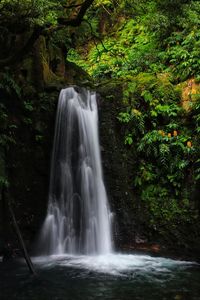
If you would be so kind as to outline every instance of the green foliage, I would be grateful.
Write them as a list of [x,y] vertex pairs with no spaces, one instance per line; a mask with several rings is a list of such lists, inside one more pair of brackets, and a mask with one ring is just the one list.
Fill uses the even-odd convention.
[[188,33],[183,32],[179,33],[174,33],[168,40],[168,49],[166,53],[166,60],[171,64],[171,68],[177,79],[182,80],[186,80],[189,76],[193,76],[200,72],[200,62],[199,58],[200,52],[199,48],[200,46],[200,32],[197,28]]
[[21,89],[17,83],[16,82],[12,75],[8,72],[3,72],[5,73],[0,74],[0,80],[1,78],[0,86],[0,90],[4,90],[6,92],[11,95],[11,94],[15,93],[19,98],[21,95]]
[[[0,5],[1,21],[0,38],[7,36],[8,30],[14,37],[19,32],[32,32],[32,28],[38,25],[47,25],[50,30],[46,32],[52,51],[56,53],[56,47],[65,44],[67,51],[67,60],[75,63],[88,72],[97,81],[114,79],[121,84],[122,90],[121,98],[123,110],[118,114],[117,118],[119,125],[124,134],[124,143],[126,148],[135,158],[130,165],[134,165],[132,173],[132,188],[140,201],[140,205],[144,212],[146,221],[154,229],[160,232],[167,227],[172,231],[176,230],[181,222],[185,224],[193,221],[197,214],[192,202],[192,197],[195,187],[199,185],[200,175],[200,98],[198,92],[192,96],[193,103],[188,111],[183,110],[180,97],[182,87],[178,90],[175,84],[195,77],[196,83],[200,82],[200,18],[200,1],[188,0],[147,0],[112,0],[94,1],[94,7],[86,16],[79,29],[69,29],[51,34],[51,30],[57,23],[58,18],[65,16],[73,17],[73,10],[63,9],[63,1],[47,0],[1,0]],[[52,111],[55,103],[47,94],[41,93],[36,104],[31,97],[23,98],[21,90],[9,72],[0,75],[0,90],[14,98],[20,99],[20,103],[23,114],[20,120],[27,132],[31,132],[35,143],[39,145],[45,142],[45,136],[47,125],[41,116]],[[15,135],[20,126],[9,112],[8,104],[3,101],[0,105],[0,121],[1,125],[0,148],[5,149],[16,145]],[[77,1],[67,1],[67,5],[75,5]],[[0,184],[6,179],[0,177]],[[7,48],[11,49],[8,38]],[[6,56],[2,48],[2,58]]]
[[126,111],[120,112],[117,118],[124,128],[125,135],[124,142],[135,154],[137,158],[134,169],[133,182],[135,191],[141,199],[143,207],[146,211],[146,216],[153,228],[156,224],[160,226],[164,226],[170,222],[170,227],[177,228],[179,222],[186,222],[193,219],[194,213],[190,208],[189,199],[195,185],[200,178],[200,168],[199,153],[200,153],[198,132],[200,119],[199,116],[199,101],[195,102],[190,113],[193,120],[192,129],[190,124],[184,122],[185,112],[180,105],[180,99],[175,89],[168,79],[168,76],[157,76],[147,73],[141,73],[134,77],[129,77],[124,85],[124,102],[127,106]]
[[125,137],[125,144],[131,145],[133,142],[133,137],[131,133],[130,133],[126,136]]
[[6,103],[6,97],[10,98],[19,99],[21,96],[21,89],[14,79],[12,75],[8,72],[4,72],[6,73],[0,73],[1,82],[0,83],[0,96],[1,100],[0,107],[0,149],[3,149],[8,150],[8,149],[16,144],[15,133],[15,132],[17,128],[17,124],[10,118],[9,113],[9,103]]
[[[152,185],[150,183],[146,189],[142,191],[142,196],[141,194],[142,199],[146,204],[148,210],[150,226],[159,231],[162,227],[166,226],[173,231],[177,230],[178,225],[183,222],[187,222],[191,219],[191,215],[188,204],[189,202],[187,198],[182,200],[181,207],[176,199],[171,198],[169,190],[164,187]],[[161,226],[161,228],[157,228],[155,224]]]
[[1,18],[1,22],[7,23],[14,24],[18,22],[18,27],[22,26],[27,25],[25,26],[31,27],[36,24],[39,25],[49,24],[55,25],[59,12],[59,7],[61,10],[61,6],[59,2],[51,0],[25,0],[21,1],[15,0],[1,0],[0,4]]
[[2,176],[0,176],[0,187],[9,187],[9,183],[6,177]]
[[113,1],[111,0],[96,0],[95,3],[95,7],[97,7],[97,8],[101,6],[104,6],[109,7],[113,5]]
[[33,101],[24,101],[24,106],[26,110],[31,112],[34,111],[34,106],[32,102]]
[[[146,71],[161,71],[163,67],[162,64],[155,64],[158,60],[158,53],[155,42],[152,36],[149,35],[147,29],[143,25],[139,25],[135,20],[128,20],[126,24],[122,23],[114,37],[107,37],[101,42],[97,41],[86,57],[84,56],[84,63],[80,55],[71,50],[68,54],[68,59],[79,64],[82,67],[91,75],[96,78],[109,77],[115,78],[125,76],[129,74],[135,74]],[[118,41],[116,44],[116,38]]]
[[[125,0],[127,1],[119,1],[118,6],[115,5],[115,1],[96,1],[96,6],[99,14],[103,20],[98,20],[97,14],[95,16],[90,15],[88,20],[91,24],[96,23],[94,31],[90,33],[91,39],[88,35],[88,51],[82,50],[83,46],[79,38],[80,47],[76,47],[77,56],[69,55],[69,59],[78,64],[98,80],[101,78],[122,78],[131,75],[135,75],[144,72],[159,73],[165,71],[171,72],[176,80],[183,81],[192,76],[197,76],[200,72],[200,62],[199,58],[200,52],[200,40],[199,21],[200,5],[199,1],[135,1]],[[108,27],[106,36],[99,34],[99,27],[101,22],[108,26],[112,23],[116,25],[111,26],[112,30]],[[109,24],[101,15],[107,13],[111,20]],[[117,25],[114,18],[118,18]],[[92,38],[94,42],[92,46],[91,42]]]

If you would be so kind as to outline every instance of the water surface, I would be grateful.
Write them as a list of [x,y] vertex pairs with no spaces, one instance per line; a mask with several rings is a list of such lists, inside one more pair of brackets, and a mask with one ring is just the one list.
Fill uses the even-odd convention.
[[200,269],[198,264],[158,257],[153,257],[146,255],[135,255],[109,254],[108,255],[92,256],[69,256],[65,255],[59,256],[39,257],[32,259],[37,270],[38,276],[34,277],[29,276],[26,265],[20,260],[13,269],[13,264],[7,265],[0,264],[0,280],[1,300],[22,300],[26,299],[35,300],[63,300],[67,299],[74,300],[91,300],[95,299],[114,300],[131,300],[135,299],[142,300],[154,300],[161,299],[166,300],[170,299],[181,300],[200,300]]

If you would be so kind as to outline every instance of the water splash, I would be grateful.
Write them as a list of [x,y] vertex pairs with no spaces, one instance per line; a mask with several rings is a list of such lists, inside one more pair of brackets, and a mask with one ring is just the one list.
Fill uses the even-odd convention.
[[88,271],[91,276],[91,272],[102,274],[107,274],[115,276],[130,277],[142,276],[150,280],[154,280],[157,278],[164,281],[173,277],[175,272],[179,271],[181,272],[192,267],[198,267],[198,264],[194,262],[182,261],[161,257],[154,257],[147,255],[138,255],[114,253],[108,254],[95,256],[89,255],[91,256],[81,255],[82,256],[75,255],[57,255],[38,257],[33,258],[34,263],[41,268],[46,268],[51,269],[59,267],[76,269],[80,271],[80,276],[88,276]]
[[40,246],[45,254],[62,254],[66,253],[77,254],[101,254],[110,253],[112,248],[111,241],[110,210],[108,204],[106,192],[103,180],[101,162],[98,132],[98,115],[96,99],[96,94],[81,88],[77,91],[72,87],[61,90],[58,104],[56,124],[52,159],[48,209],[46,218],[43,225],[40,238]]

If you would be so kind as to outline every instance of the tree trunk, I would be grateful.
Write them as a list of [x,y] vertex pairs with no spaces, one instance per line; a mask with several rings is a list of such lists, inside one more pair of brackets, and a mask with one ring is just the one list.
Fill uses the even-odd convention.
[[7,198],[9,210],[11,217],[14,229],[18,239],[20,246],[21,249],[24,257],[26,261],[28,267],[31,274],[36,275],[36,273],[33,265],[29,255],[26,248],[23,238],[18,225],[16,220],[14,212],[12,208],[11,202],[10,202],[9,198]]

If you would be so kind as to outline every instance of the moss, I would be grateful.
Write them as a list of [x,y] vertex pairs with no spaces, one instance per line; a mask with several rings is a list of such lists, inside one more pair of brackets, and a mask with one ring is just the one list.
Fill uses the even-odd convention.
[[110,96],[115,97],[117,93],[117,96],[121,95],[120,101],[121,99],[122,101],[122,94],[121,94],[123,87],[123,82],[121,80],[111,79],[110,80],[102,81],[97,85],[95,87],[98,93],[100,93],[102,96],[107,98],[107,100]]
[[157,85],[157,78],[154,74],[150,73],[139,73],[135,78],[135,79],[138,83],[139,88],[143,89],[147,87],[153,87],[156,83]]
[[94,88],[94,85],[93,80],[86,71],[85,71],[80,67],[75,64],[75,63],[67,61],[66,63],[66,67],[65,78],[67,83],[73,85],[78,85],[87,87],[92,88]]
[[162,99],[162,101],[169,101],[170,99],[175,101],[175,102],[179,101],[179,95],[170,81],[170,74],[166,73],[157,74],[157,75],[150,73],[140,73],[135,76],[127,76],[123,78],[123,81],[121,81],[121,85],[123,88],[123,98],[122,100],[125,105],[133,106],[136,101],[142,101],[142,99],[146,97],[146,100],[149,96],[149,102],[151,98],[152,100],[159,101],[158,99]]
[[49,65],[45,59],[44,58],[42,62],[43,70],[43,78],[44,82],[47,86],[50,85],[58,83],[62,81],[63,80],[64,82],[64,79],[63,79],[59,77],[55,74],[52,71],[49,66]]

